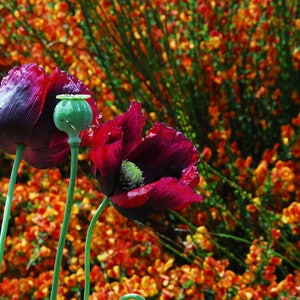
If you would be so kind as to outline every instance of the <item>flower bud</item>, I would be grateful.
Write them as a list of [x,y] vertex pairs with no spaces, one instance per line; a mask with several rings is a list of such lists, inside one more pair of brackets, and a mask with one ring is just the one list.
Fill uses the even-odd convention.
[[88,128],[92,121],[92,111],[90,106],[85,99],[90,98],[90,95],[77,94],[73,95],[69,94],[62,94],[55,97],[62,100],[55,107],[53,116],[56,127],[62,131],[66,132],[69,136],[68,144],[80,144],[81,140],[79,136],[80,132]]

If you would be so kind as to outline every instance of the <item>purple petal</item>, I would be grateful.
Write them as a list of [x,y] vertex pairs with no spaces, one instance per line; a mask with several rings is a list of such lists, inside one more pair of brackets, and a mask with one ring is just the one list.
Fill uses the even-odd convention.
[[90,104],[93,114],[93,119],[97,118],[99,115],[97,104],[89,89],[76,77],[71,75],[66,72],[56,68],[50,75],[51,86],[50,86],[47,98],[55,98],[59,94],[86,94],[92,96],[86,101]]
[[[47,100],[53,101],[53,98],[56,98],[56,95],[61,94],[86,94],[92,96],[86,100],[89,103],[93,113],[93,118],[92,125],[96,125],[100,122],[101,118],[99,114],[98,107],[96,102],[89,89],[76,77],[71,75],[66,72],[56,68],[50,76],[51,85],[47,96]],[[90,146],[91,140],[91,134],[88,128],[80,134],[82,141],[82,145]]]
[[70,151],[68,145],[64,144],[58,144],[49,148],[37,149],[26,148],[23,154],[23,158],[27,163],[36,168],[43,169],[49,168],[57,165],[62,162],[62,160],[66,158],[69,154]]
[[118,211],[123,215],[131,219],[142,219],[152,213],[167,209],[172,209],[176,210],[184,208],[193,203],[202,201],[202,196],[194,192],[193,189],[177,180],[178,179],[167,177],[169,178],[163,178],[158,181],[127,192],[122,194],[110,196],[110,199]]
[[[96,103],[90,92],[84,84],[75,77],[57,68],[50,76],[50,84],[47,95],[45,104],[41,115],[36,125],[31,132],[31,136],[25,141],[28,146],[23,155],[25,161],[38,168],[47,168],[58,164],[69,155],[68,135],[65,133],[57,129],[53,120],[53,112],[56,105],[59,101],[56,97],[59,94],[87,94],[91,95],[91,98],[87,100],[91,106],[95,119],[98,115],[98,111]],[[82,138],[86,143],[86,137],[84,133],[82,134]]]
[[26,137],[31,134],[33,128],[37,122],[41,114],[44,105],[45,99],[49,84],[49,80],[44,71],[35,64],[28,64],[18,67],[14,67],[2,81],[0,88],[0,147],[7,152],[11,153],[15,152],[15,144],[25,144]]

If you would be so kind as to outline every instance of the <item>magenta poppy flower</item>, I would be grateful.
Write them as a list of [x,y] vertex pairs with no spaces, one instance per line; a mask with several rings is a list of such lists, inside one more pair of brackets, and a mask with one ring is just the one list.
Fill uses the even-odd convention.
[[[91,94],[85,85],[75,77],[57,68],[50,76],[47,76],[44,70],[36,65],[31,63],[13,68],[1,82],[0,91],[0,148],[6,152],[11,154],[15,153],[17,144],[22,144],[26,146],[25,150],[23,154],[23,159],[31,165],[38,168],[47,168],[59,164],[69,153],[68,138],[67,134],[57,129],[53,120],[53,112],[55,107],[59,100],[55,99],[57,94]],[[98,114],[97,105],[92,95],[89,102],[93,111],[95,120]]]
[[141,105],[137,103],[132,103],[128,111],[122,115],[115,118],[107,123],[101,125],[94,129],[93,143],[89,153],[94,167],[95,175],[99,182],[101,189],[109,198],[119,212],[130,219],[142,219],[148,215],[166,209],[180,210],[192,203],[202,201],[202,196],[193,191],[199,182],[199,175],[195,164],[199,161],[198,152],[191,142],[181,133],[170,127],[158,122],[149,130],[145,138],[142,136],[145,120],[141,110]]

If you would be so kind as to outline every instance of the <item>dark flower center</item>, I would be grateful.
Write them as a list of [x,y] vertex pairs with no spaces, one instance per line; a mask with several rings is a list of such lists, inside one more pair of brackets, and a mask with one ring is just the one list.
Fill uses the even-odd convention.
[[143,173],[134,163],[127,160],[124,160],[121,165],[120,178],[121,188],[125,190],[129,190],[137,188],[143,185],[144,184],[144,180]]

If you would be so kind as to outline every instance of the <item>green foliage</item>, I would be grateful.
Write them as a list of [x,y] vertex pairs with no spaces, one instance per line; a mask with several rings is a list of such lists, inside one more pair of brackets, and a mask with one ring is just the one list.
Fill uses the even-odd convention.
[[[214,7],[206,7],[207,12],[201,11],[197,1],[173,2],[158,6],[142,1],[119,0],[112,2],[108,9],[97,2],[87,1],[80,1],[85,20],[81,25],[90,49],[101,67],[106,72],[108,85],[115,93],[118,106],[124,110],[131,98],[142,102],[147,112],[155,112],[160,120],[171,122],[180,129],[200,147],[210,144],[208,133],[214,130],[216,125],[211,123],[210,106],[217,106],[221,115],[218,119],[218,127],[232,130],[230,141],[236,141],[244,156],[251,155],[258,159],[266,148],[270,148],[279,137],[281,125],[287,123],[299,109],[299,104],[293,102],[291,98],[294,91],[300,92],[299,84],[300,72],[293,66],[292,53],[299,39],[300,32],[291,27],[299,13],[296,2],[274,1],[269,5],[263,4],[253,8],[250,1],[223,3]],[[130,83],[130,90],[125,91],[122,87],[123,82]],[[253,142],[247,142],[250,136]]]

